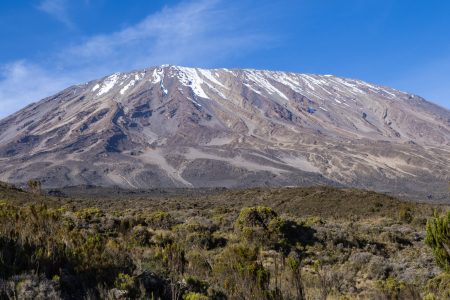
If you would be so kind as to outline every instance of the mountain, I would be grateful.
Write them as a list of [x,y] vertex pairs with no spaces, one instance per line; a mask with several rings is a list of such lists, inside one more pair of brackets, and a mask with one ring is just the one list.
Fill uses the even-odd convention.
[[118,186],[128,188],[177,187],[222,187],[329,185],[357,187],[421,198],[444,199],[448,193],[448,183],[450,179],[450,111],[426,101],[421,97],[357,80],[341,78],[330,75],[314,75],[239,69],[215,69],[211,70],[166,65],[125,73],[119,73],[83,84],[70,87],[59,93],[35,103],[0,121],[0,180],[20,184],[31,178],[41,179],[45,188],[80,185]]

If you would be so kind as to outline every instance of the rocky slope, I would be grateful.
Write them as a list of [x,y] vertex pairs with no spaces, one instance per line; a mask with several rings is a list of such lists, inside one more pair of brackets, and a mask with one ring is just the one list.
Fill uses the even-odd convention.
[[327,75],[323,76],[252,70],[226,69],[207,70],[172,66],[162,66],[126,73],[117,73],[107,77],[72,87],[32,105],[0,121],[0,180],[21,184],[31,178],[39,178],[47,188],[85,184],[131,188],[172,187],[208,187],[217,186],[232,187],[328,184],[360,187],[406,195],[410,197],[444,199],[448,196],[448,182],[450,178],[450,111],[432,104],[417,96],[359,81]]

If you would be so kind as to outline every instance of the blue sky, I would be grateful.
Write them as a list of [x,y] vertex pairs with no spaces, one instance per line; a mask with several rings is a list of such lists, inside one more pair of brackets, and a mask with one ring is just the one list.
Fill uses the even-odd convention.
[[356,78],[418,94],[450,109],[450,1],[388,0],[286,0],[282,1],[216,0],[181,1],[143,0],[124,1],[100,0],[6,0],[0,2],[0,118],[72,84],[80,83],[116,72],[164,64],[204,67],[251,68],[325,74]]

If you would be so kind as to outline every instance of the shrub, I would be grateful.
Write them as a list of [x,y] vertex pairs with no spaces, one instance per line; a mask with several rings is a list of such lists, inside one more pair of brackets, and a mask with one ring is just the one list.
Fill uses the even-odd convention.
[[253,207],[245,208],[241,209],[239,216],[235,224],[238,229],[242,230],[247,227],[259,227],[264,229],[268,229],[269,224],[273,219],[277,217],[276,212],[272,209],[268,207],[262,206]]
[[243,208],[240,213],[235,223],[235,229],[240,236],[249,242],[264,246],[272,246],[271,240],[272,241],[278,237],[280,229],[283,225],[282,221],[272,209],[264,206],[259,206],[257,207]]
[[386,296],[387,298],[392,299],[399,299],[399,297],[401,293],[406,287],[405,283],[396,279],[395,277],[390,276],[385,280],[381,280],[377,282],[377,285]]
[[162,252],[164,261],[166,265],[166,268],[170,282],[171,289],[172,299],[178,299],[182,292],[182,288],[179,283],[185,271],[186,264],[185,253],[184,249],[178,244],[174,243],[165,246]]
[[209,262],[208,261],[206,252],[205,254],[204,254],[198,250],[195,249],[190,251],[186,255],[187,257],[189,272],[197,276],[208,277],[211,271],[211,266]]
[[423,300],[437,300],[436,296],[434,295],[436,294],[430,293],[426,294],[423,298]]
[[254,247],[240,244],[226,247],[219,256],[213,268],[213,271],[219,281],[218,284],[222,286],[223,288],[231,298],[248,299],[265,299],[270,292],[269,288],[270,274],[258,260],[258,249]]
[[30,191],[31,192],[35,194],[41,194],[41,182],[37,180],[29,180],[27,183],[28,187]]
[[316,225],[320,225],[325,223],[323,219],[321,217],[317,216],[309,216],[304,219],[303,224],[308,227],[310,227]]
[[265,248],[269,248],[281,251],[287,255],[289,253],[292,246],[300,246],[301,242],[307,242],[310,238],[310,229],[299,225],[296,222],[279,217],[271,208],[260,206],[256,207],[244,208],[241,210],[240,214],[235,223],[235,229],[238,235],[239,236],[249,242]]
[[161,211],[157,211],[148,216],[148,217],[144,219],[148,226],[154,229],[163,229],[168,230],[177,223],[175,220],[169,213]]
[[145,246],[149,245],[151,237],[151,235],[149,231],[144,227],[140,225],[137,226],[136,226],[132,229],[132,233],[131,238],[133,242],[140,246]]
[[114,285],[117,289],[124,290],[129,290],[133,289],[135,285],[135,278],[127,274],[121,273],[119,273],[114,283]]
[[208,287],[209,289],[209,284],[206,282],[196,278],[190,276],[185,279],[185,280],[187,287],[188,290],[192,292],[204,294],[207,293]]
[[450,272],[450,212],[448,212],[447,215],[441,216],[436,215],[427,222],[426,229],[426,238],[425,240],[426,244],[430,246],[432,250],[437,264],[446,272]]
[[427,282],[427,289],[430,293],[428,294],[433,296],[436,298],[432,298],[429,295],[430,299],[450,299],[450,274],[446,273],[443,273],[431,279]]
[[90,208],[85,208],[80,210],[75,213],[75,216],[79,219],[88,221],[92,221],[93,220],[104,216],[104,212],[101,210],[97,208],[89,207]]
[[410,224],[413,220],[414,219],[412,209],[408,207],[401,207],[398,213],[398,217],[400,222],[406,223]]
[[287,264],[288,268],[292,275],[293,283],[296,291],[297,297],[297,299],[301,300],[305,299],[305,295],[304,290],[301,274],[301,262],[299,256],[294,253],[293,253],[288,257],[287,262]]
[[182,242],[186,248],[192,248],[211,249],[215,247],[220,244],[220,240],[216,240],[216,239],[213,235],[215,228],[200,224],[196,222],[181,224],[174,226],[173,230],[176,235],[178,240]]
[[207,300],[210,299],[206,296],[202,294],[193,292],[186,293],[183,297],[184,300]]

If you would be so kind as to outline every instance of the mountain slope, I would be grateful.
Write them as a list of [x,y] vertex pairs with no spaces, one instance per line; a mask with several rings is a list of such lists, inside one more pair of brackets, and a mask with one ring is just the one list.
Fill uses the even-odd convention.
[[417,96],[359,81],[327,75],[323,76],[266,71],[217,69],[209,70],[170,66],[162,66],[126,73],[119,73],[81,85],[74,86],[32,105],[0,121],[0,180],[19,183],[31,178],[40,178],[47,187],[89,184],[108,186],[116,185],[130,188],[177,187],[289,185],[330,184],[354,186],[421,197],[431,194],[436,198],[445,197],[450,176],[450,111],[432,104]]

